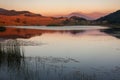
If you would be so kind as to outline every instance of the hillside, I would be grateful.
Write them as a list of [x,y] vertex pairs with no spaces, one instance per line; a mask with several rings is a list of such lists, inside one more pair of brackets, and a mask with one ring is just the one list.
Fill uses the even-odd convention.
[[55,25],[59,24],[60,26],[61,23],[64,19],[65,18],[57,19],[50,17],[32,17],[20,15],[21,16],[12,16],[0,15],[0,25],[11,26],[24,26],[22,25],[29,26],[40,26],[49,25],[53,25],[57,24]]
[[87,24],[88,20],[87,22],[87,19],[81,17],[75,16],[73,16],[63,21],[63,24],[66,25],[83,25]]
[[43,16],[41,14],[37,14],[27,11],[18,11],[12,10],[8,10],[1,8],[0,9],[0,15],[13,16],[23,15],[26,16]]
[[24,25],[29,26],[33,25],[37,26],[52,25],[61,25],[61,23],[64,19],[65,21],[65,18],[61,18],[47,17],[40,15],[42,14],[37,14],[27,11],[22,11],[8,10],[0,8],[0,25],[11,26],[23,26]]
[[109,24],[120,24],[120,10],[117,11],[112,13],[106,16],[100,18],[95,21],[100,22],[102,22],[100,23],[105,22]]

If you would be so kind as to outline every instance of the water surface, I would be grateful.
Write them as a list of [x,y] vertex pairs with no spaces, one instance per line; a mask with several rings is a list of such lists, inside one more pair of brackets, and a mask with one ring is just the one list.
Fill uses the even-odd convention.
[[119,80],[120,78],[120,29],[118,28],[109,28],[101,26],[75,26],[53,27],[46,27],[32,26],[26,27],[28,26],[10,26],[5,29],[5,31],[0,31],[0,80]]

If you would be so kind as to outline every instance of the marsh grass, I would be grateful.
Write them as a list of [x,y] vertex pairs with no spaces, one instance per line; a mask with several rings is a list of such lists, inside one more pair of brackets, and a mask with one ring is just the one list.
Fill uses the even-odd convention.
[[[19,41],[15,40],[10,40],[8,41],[7,41],[0,43],[0,74],[0,79],[7,80],[96,80],[96,75],[88,75],[85,73],[79,71],[81,70],[72,69],[64,65],[73,62],[79,63],[80,62],[76,60],[71,58],[65,58],[43,57],[24,57],[24,50],[22,46],[21,47]],[[2,75],[3,71],[5,74],[6,75]],[[6,68],[4,71],[5,66]]]
[[8,67],[14,68],[15,67],[19,67],[21,64],[21,59],[25,58],[24,57],[24,50],[23,52],[22,47],[18,46],[19,44],[20,43],[16,41],[18,40],[13,40],[15,41],[10,41],[2,43],[0,43],[0,64],[5,63],[7,63]]

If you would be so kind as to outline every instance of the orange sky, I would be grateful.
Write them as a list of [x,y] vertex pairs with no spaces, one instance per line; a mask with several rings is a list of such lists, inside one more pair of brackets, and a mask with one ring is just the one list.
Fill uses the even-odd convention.
[[108,12],[112,12],[120,9],[120,0],[0,0],[0,7],[3,8],[7,9],[22,10],[27,10],[32,12],[39,13],[46,16],[58,15],[61,14],[59,15],[64,14],[68,14],[72,12],[82,12],[86,13],[97,12],[104,12],[104,13]]

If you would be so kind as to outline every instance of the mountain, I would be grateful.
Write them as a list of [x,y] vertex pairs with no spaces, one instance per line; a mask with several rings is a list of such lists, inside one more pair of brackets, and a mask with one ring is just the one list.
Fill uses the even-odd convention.
[[86,14],[84,14],[90,17],[92,17],[93,20],[95,20],[99,18],[108,14],[108,13],[95,12]]
[[73,16],[69,18],[70,20],[81,21],[88,21],[84,18],[75,16]]
[[88,20],[93,20],[93,18],[88,16],[83,13],[80,13],[74,12],[69,14],[65,17],[71,18],[69,17],[75,16],[87,19]]
[[18,11],[12,10],[8,10],[1,8],[0,9],[0,15],[13,16],[21,15],[28,16],[43,16],[41,14],[37,14],[27,11]]
[[110,24],[120,24],[120,10],[117,11],[112,13],[100,18],[95,21],[99,22],[106,22]]
[[[107,13],[96,12],[90,13],[86,13],[78,12],[74,12],[72,13],[71,13],[67,15],[63,15],[63,17],[68,17],[69,18],[73,16],[75,16],[87,19],[88,20],[95,20],[101,17],[106,15]],[[60,18],[60,15],[59,16]]]

